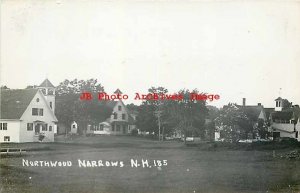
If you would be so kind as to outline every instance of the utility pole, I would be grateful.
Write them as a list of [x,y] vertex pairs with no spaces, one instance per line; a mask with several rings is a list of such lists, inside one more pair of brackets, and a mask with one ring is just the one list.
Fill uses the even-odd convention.
[[163,111],[157,110],[153,113],[155,113],[155,115],[158,119],[159,134],[159,142],[161,138],[160,134],[161,132],[160,133],[161,127],[161,120],[160,119],[162,112]]

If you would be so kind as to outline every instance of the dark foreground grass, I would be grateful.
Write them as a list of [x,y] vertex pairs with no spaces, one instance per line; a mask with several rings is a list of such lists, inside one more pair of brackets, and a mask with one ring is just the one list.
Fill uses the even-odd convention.
[[[22,144],[33,149],[34,146],[49,147],[52,151],[29,151],[25,157],[0,158],[0,168],[1,192],[14,193],[22,192],[51,193],[61,192],[66,193],[115,193],[123,192],[127,193],[154,192],[170,193],[189,192],[227,193],[232,192],[299,192],[300,176],[300,162],[295,160],[286,160],[274,159],[270,150],[252,151],[239,149],[233,151],[226,149],[212,151],[204,150],[198,147],[185,147],[182,143],[174,142],[158,142],[139,138],[106,136],[106,137],[77,138],[65,143],[61,141],[51,144]],[[69,167],[32,167],[22,166],[22,159],[33,160],[71,161],[73,165]],[[78,160],[124,161],[125,167],[78,167]],[[150,164],[155,160],[168,160],[168,166],[156,167],[152,164],[152,168],[131,167],[129,159],[148,160]]]

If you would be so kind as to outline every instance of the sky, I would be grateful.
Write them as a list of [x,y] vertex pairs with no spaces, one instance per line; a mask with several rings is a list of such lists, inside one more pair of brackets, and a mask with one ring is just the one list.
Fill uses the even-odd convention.
[[275,107],[274,99],[280,96],[289,100],[295,104],[300,104],[300,1],[225,1],[187,1],[153,0],[125,1],[107,0],[103,1],[89,0],[1,0],[0,61],[0,85],[6,85],[10,88],[24,88],[28,85],[39,85],[46,77],[56,86],[65,79],[86,79],[95,78],[103,85],[107,93],[112,93],[118,88],[125,94],[129,94],[129,99],[124,103],[137,102],[133,100],[135,93],[146,93],[148,88],[155,86],[165,86],[171,94],[183,88],[190,89],[196,88],[201,92],[220,95],[220,100],[207,103],[219,107],[230,102],[241,104],[243,97],[247,99],[247,105],[255,105],[260,102],[266,107]]

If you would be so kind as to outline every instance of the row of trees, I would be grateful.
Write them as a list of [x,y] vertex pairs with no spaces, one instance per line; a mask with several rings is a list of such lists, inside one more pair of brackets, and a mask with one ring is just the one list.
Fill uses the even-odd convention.
[[[174,94],[183,96],[183,100],[146,100],[138,107],[137,126],[139,128],[143,131],[145,131],[159,135],[159,124],[163,135],[167,135],[176,132],[182,132],[186,136],[191,135],[204,137],[205,129],[205,119],[208,115],[208,110],[206,106],[206,102],[202,100],[195,101],[190,99],[190,93],[200,93],[195,89],[191,91],[187,89],[183,89]],[[151,87],[148,91],[148,93],[152,94],[156,93],[160,95],[169,93],[167,89],[163,87]]]

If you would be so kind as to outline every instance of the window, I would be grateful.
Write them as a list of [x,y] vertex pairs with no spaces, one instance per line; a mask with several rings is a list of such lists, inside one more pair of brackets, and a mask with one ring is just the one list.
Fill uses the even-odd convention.
[[41,108],[32,108],[32,115],[37,116],[43,116],[43,109]]
[[33,123],[27,123],[27,131],[33,131]]
[[125,120],[126,116],[123,112],[122,117],[122,119]]
[[39,116],[43,116],[43,109],[39,109]]
[[49,103],[51,110],[52,108],[52,102]]
[[[2,127],[2,130],[7,130],[7,123],[1,123]],[[1,129],[0,128],[0,130],[1,130]]]
[[100,131],[103,131],[104,127],[103,125],[100,125]]
[[45,96],[46,94],[46,89],[41,89],[42,92]]
[[73,123],[72,128],[76,128],[75,123],[74,125]]
[[122,109],[122,107],[120,106],[118,106],[118,110],[121,111]]
[[52,131],[52,126],[49,126],[49,131]]
[[47,126],[47,124],[43,124],[42,127],[42,131],[47,131],[48,124]]
[[115,131],[115,125],[112,126],[112,131]]
[[4,136],[4,141],[5,141],[9,142],[10,140],[10,136]]
[[36,102],[39,102],[39,98],[36,98]]
[[114,119],[117,119],[117,113],[114,113]]
[[33,115],[37,116],[38,114],[38,108],[32,108],[32,115]]
[[117,127],[116,131],[120,131],[120,125],[117,125]]
[[46,94],[50,95],[54,95],[54,90],[50,89],[48,89],[48,93]]

